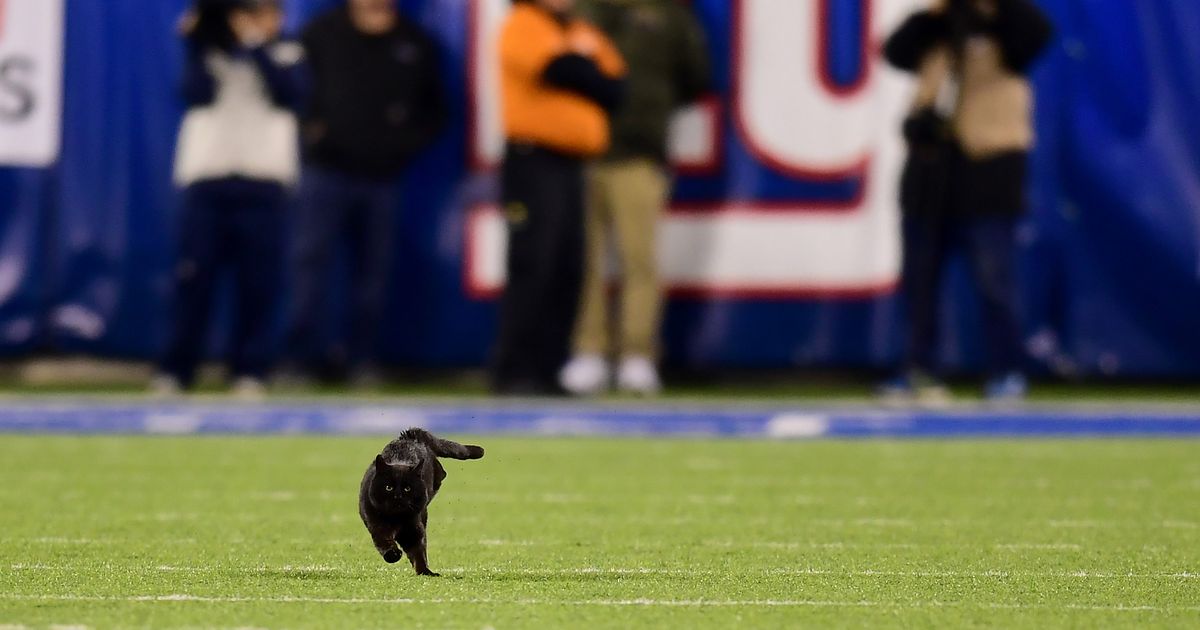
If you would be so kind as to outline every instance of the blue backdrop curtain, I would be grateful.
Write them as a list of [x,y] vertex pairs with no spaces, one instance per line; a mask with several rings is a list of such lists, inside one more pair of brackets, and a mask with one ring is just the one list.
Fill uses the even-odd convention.
[[[1200,39],[1200,4],[1189,0],[1041,0],[1059,28],[1054,48],[1037,71],[1039,145],[1033,160],[1030,215],[1021,229],[1024,307],[1028,334],[1051,332],[1084,371],[1136,376],[1200,376]],[[64,137],[60,161],[49,169],[0,168],[0,354],[49,350],[146,359],[157,354],[166,333],[176,199],[169,180],[175,134],[181,111],[174,91],[183,52],[173,32],[186,0],[67,0]],[[469,0],[410,0],[401,8],[431,30],[443,48],[446,80],[457,121],[435,148],[409,171],[403,200],[383,354],[388,362],[432,366],[473,366],[485,362],[492,338],[494,304],[470,300],[462,288],[462,259],[465,209],[494,195],[493,176],[471,174],[466,166],[466,60]],[[884,367],[897,361],[901,347],[898,301],[887,297],[854,301],[674,301],[668,312],[665,337],[668,361],[693,367],[754,366]],[[978,366],[981,350],[974,298],[961,266],[951,273],[942,356],[954,368]],[[833,77],[854,76],[859,0],[834,0],[830,29]],[[720,87],[729,94],[729,0],[694,0],[710,34]],[[718,196],[737,187],[738,160],[748,159],[727,123],[726,171],[712,179],[681,182],[680,196]],[[292,28],[332,4],[324,0],[288,0]]]

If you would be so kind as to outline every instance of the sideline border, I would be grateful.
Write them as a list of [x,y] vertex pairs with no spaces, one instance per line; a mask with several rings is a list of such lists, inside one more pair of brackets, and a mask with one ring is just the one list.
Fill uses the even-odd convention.
[[795,407],[761,404],[729,405],[620,405],[483,401],[460,404],[397,402],[290,402],[250,405],[202,401],[186,402],[4,401],[0,403],[0,434],[182,435],[199,434],[260,435],[391,435],[411,426],[421,426],[440,433],[557,436],[605,436],[714,437],[775,439],[878,438],[1200,437],[1200,409],[1136,407],[1108,409],[1082,406],[1024,407],[1007,411],[980,407],[959,407],[941,411],[884,409],[873,407]]

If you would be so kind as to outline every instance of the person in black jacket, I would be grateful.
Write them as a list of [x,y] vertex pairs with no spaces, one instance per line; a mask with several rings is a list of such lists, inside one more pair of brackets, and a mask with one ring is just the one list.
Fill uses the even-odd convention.
[[945,398],[945,390],[935,380],[934,352],[941,277],[952,252],[960,249],[966,254],[981,300],[987,355],[987,397],[1000,400],[1022,398],[1027,388],[1021,369],[1023,355],[1014,276],[1015,224],[1024,210],[1024,182],[1028,152],[1034,144],[1032,89],[1026,74],[1052,38],[1052,25],[1030,0],[945,0],[910,17],[886,42],[883,53],[891,64],[917,76],[917,94],[903,130],[909,145],[909,156],[902,179],[901,204],[904,215],[904,285],[909,311],[909,349],[904,373],[884,389],[887,394]]
[[[337,379],[348,368],[358,382],[373,382],[375,354],[391,260],[393,217],[397,203],[396,179],[410,161],[436,139],[446,123],[437,46],[428,35],[398,12],[391,0],[348,0],[347,4],[314,19],[302,35],[314,84],[302,131],[305,165],[296,235],[290,351],[300,378]],[[340,342],[341,335],[330,336],[326,319],[329,310],[332,261],[344,243],[349,253],[352,281],[349,343]]]

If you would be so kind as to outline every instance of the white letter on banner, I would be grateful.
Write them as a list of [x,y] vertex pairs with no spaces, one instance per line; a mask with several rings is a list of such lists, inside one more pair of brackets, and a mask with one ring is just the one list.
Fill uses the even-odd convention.
[[[905,150],[898,131],[911,93],[910,81],[877,60],[877,43],[919,5],[922,0],[865,0],[869,26],[864,62],[877,67],[865,69],[862,81],[848,89],[831,88],[821,68],[822,3],[830,0],[733,0],[734,88],[733,111],[743,141],[762,163],[758,168],[771,168],[803,181],[861,176],[862,194],[835,207],[812,200],[720,200],[702,209],[674,206],[663,222],[659,255],[663,276],[673,294],[719,298],[786,299],[865,297],[893,290],[900,269],[896,186]],[[503,286],[506,237],[502,218],[493,207],[474,208],[468,226],[465,278],[471,296],[490,297]],[[710,133],[721,126],[706,124],[694,108],[675,126],[680,132],[701,138],[674,138],[672,150],[685,170],[706,171],[726,139]],[[475,94],[475,121],[487,116],[477,106],[496,102],[495,94]],[[491,146],[493,163],[498,157],[502,141],[480,142],[478,130],[485,126],[476,121],[475,146]],[[477,36],[473,59],[478,70],[488,57],[479,44],[495,40]],[[502,0],[475,0],[481,9]],[[713,116],[723,115],[719,107],[708,107]],[[499,19],[502,13],[482,11]]]
[[509,10],[510,0],[470,0],[469,14],[468,95],[470,101],[468,139],[470,144],[468,153],[474,170],[488,170],[497,166],[503,156],[504,140],[501,118],[499,68],[497,56],[499,29]]
[[[735,116],[738,130],[747,146],[759,160],[781,172],[803,178],[835,178],[863,174],[883,122],[878,117],[877,93],[870,89],[871,75],[877,62],[871,29],[864,28],[863,76],[857,88],[841,94],[831,90],[822,64],[827,48],[824,19],[828,0],[736,0],[734,10]],[[849,0],[862,2],[866,25],[870,25],[875,2],[868,0]]]
[[64,21],[63,0],[0,0],[0,165],[35,167],[48,166],[57,160],[60,143]]

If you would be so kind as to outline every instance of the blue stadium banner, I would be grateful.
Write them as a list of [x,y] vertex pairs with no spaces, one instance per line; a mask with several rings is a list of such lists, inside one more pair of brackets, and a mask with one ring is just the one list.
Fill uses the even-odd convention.
[[[920,0],[692,0],[709,34],[719,94],[676,117],[671,150],[677,170],[674,200],[664,219],[660,258],[672,297],[665,328],[667,359],[688,367],[890,366],[903,346],[896,286],[900,262],[895,186],[905,149],[896,132],[913,86],[879,60],[878,45]],[[181,107],[175,93],[183,57],[175,26],[188,0],[0,0],[0,283],[0,351],[10,354],[41,348],[127,357],[152,357],[165,337],[177,196],[170,183],[170,166]],[[1036,70],[1039,146],[1034,154],[1029,216],[1021,228],[1024,311],[1027,336],[1058,348],[1086,372],[1141,376],[1200,376],[1200,167],[1200,58],[1190,34],[1200,31],[1200,3],[1160,1],[1098,3],[1040,0],[1058,27],[1055,46]],[[503,286],[504,229],[494,209],[499,138],[493,49],[496,25],[507,10],[506,0],[402,0],[401,9],[428,29],[441,45],[456,124],[405,176],[384,355],[390,362],[432,366],[475,366],[487,360],[493,334],[496,294]],[[976,367],[982,351],[976,301],[961,265],[949,273],[941,354],[950,366]],[[41,144],[21,140],[10,115],[30,92],[37,94]],[[330,0],[287,0],[291,28],[335,4]],[[50,35],[27,38],[18,20],[35,20]],[[65,5],[65,27],[60,21],[55,39],[53,6]],[[38,55],[32,71],[11,59]],[[217,348],[227,331],[219,326],[212,341]]]

